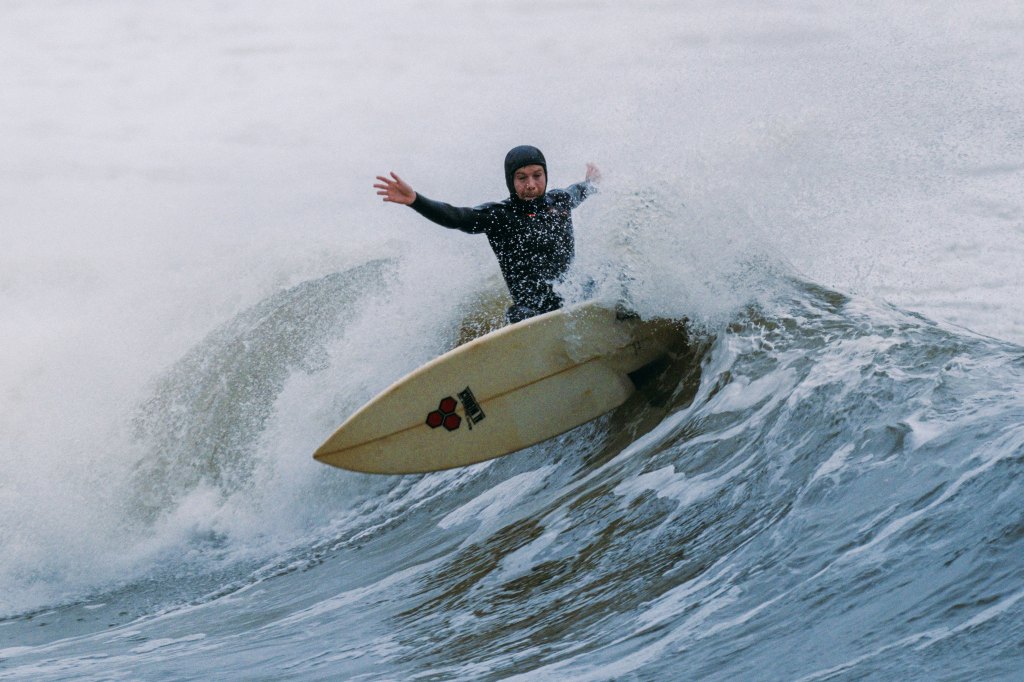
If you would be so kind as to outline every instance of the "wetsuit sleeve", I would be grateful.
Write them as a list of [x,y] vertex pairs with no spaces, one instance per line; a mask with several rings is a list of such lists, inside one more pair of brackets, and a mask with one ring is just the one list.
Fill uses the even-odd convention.
[[417,197],[411,205],[413,209],[429,220],[442,226],[472,234],[477,234],[485,232],[490,212],[488,204],[472,208],[460,207],[455,207],[445,203],[429,199],[418,193]]
[[588,197],[597,192],[596,186],[589,181],[585,181],[568,186],[564,191],[569,195],[571,208],[575,208],[581,204]]

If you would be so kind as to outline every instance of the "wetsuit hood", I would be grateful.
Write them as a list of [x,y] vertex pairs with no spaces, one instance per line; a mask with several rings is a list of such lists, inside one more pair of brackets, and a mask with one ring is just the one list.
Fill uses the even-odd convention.
[[504,166],[506,183],[511,196],[514,199],[518,198],[514,186],[514,177],[515,171],[522,167],[535,164],[543,167],[545,172],[545,176],[548,176],[546,161],[544,155],[538,148],[527,145],[521,145],[510,150],[505,157]]

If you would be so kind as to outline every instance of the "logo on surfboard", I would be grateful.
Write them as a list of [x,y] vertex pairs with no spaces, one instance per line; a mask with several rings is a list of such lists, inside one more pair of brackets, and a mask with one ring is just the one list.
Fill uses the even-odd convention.
[[471,431],[474,425],[483,420],[486,416],[468,385],[464,390],[458,393],[458,401],[451,396],[446,396],[439,401],[438,408],[428,413],[426,423],[430,428],[435,429],[443,426],[447,431],[452,432],[460,429],[463,419],[456,412],[460,400],[464,410],[468,427]]

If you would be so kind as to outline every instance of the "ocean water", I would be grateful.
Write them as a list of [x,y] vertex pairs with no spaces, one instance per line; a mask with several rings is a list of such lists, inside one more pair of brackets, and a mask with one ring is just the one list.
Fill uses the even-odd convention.
[[[293,3],[116,0],[0,1],[0,616],[0,679],[757,679],[790,680],[1021,679],[1024,673],[1024,86],[1024,9],[1018,2],[934,3],[485,2]],[[553,187],[580,180],[589,160],[603,169],[602,190],[576,212],[578,260],[561,290],[571,300],[592,280],[603,298],[626,293],[641,315],[690,320],[690,341],[623,407],[552,441],[473,467],[420,476],[365,476],[316,464],[310,454],[348,414],[396,378],[453,346],[461,323],[496,286],[496,266],[484,240],[433,227],[405,208],[378,203],[372,176],[394,169],[426,195],[464,205],[502,198],[501,158],[522,142],[545,150]]]

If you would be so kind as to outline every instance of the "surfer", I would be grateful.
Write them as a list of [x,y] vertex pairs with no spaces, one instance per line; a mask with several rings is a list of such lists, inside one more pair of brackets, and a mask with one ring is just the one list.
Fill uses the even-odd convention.
[[509,150],[504,162],[505,179],[510,196],[503,201],[483,204],[472,208],[456,207],[424,197],[392,171],[390,177],[377,176],[376,192],[385,201],[409,206],[426,218],[442,226],[471,234],[486,234],[514,303],[506,312],[507,321],[514,323],[561,307],[563,301],[552,286],[564,277],[574,257],[574,240],[571,210],[596,191],[595,184],[600,181],[600,172],[594,164],[587,163],[585,180],[563,189],[547,189],[547,167],[544,155],[536,147],[524,145]]

